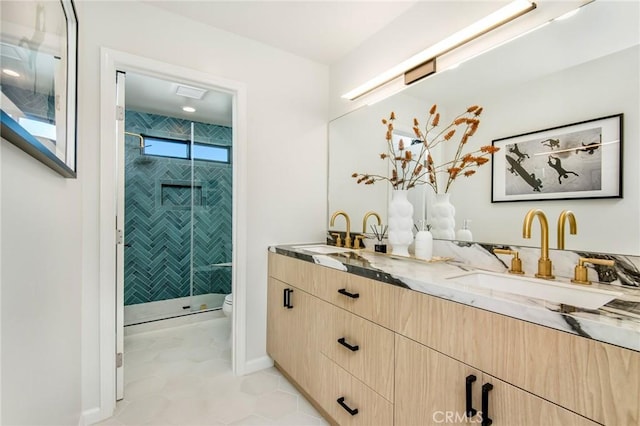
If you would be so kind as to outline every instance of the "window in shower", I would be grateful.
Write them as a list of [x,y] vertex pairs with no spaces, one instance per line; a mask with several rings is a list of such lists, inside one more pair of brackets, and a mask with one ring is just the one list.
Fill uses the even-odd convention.
[[187,159],[192,157],[196,160],[210,161],[226,163],[230,163],[230,147],[211,144],[194,143],[192,147],[189,141],[176,140],[147,136],[143,136],[144,144],[144,154],[154,156]]
[[148,155],[164,157],[188,159],[189,157],[189,146],[188,141],[182,141],[149,137],[147,136],[143,136],[144,142],[144,154]]

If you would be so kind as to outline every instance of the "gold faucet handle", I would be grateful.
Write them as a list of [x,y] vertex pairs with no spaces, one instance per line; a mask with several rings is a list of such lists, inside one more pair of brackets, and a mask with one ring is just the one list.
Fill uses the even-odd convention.
[[522,267],[522,262],[519,256],[519,252],[514,250],[502,249],[496,249],[492,249],[495,254],[501,254],[512,255],[513,257],[511,261],[511,267],[508,271],[508,273],[513,274],[524,274]]
[[363,235],[357,235],[354,240],[353,247],[353,249],[358,249],[362,248],[360,245],[364,237]]
[[342,247],[342,242],[341,235],[338,233],[332,233],[331,235],[335,237],[336,237],[336,244],[335,242],[336,247]]
[[583,264],[588,263],[606,266],[614,266],[615,262],[613,260],[609,260],[592,258],[584,258],[580,257],[578,263],[579,264],[575,267],[574,274],[574,278],[570,281],[577,284],[590,285],[591,281],[588,278],[588,272],[587,267]]

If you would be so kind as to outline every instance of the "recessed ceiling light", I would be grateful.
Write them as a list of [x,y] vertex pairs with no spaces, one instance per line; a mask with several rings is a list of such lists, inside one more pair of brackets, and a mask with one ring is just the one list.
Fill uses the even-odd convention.
[[13,70],[6,68],[2,69],[2,71],[3,73],[12,77],[20,77],[20,74],[17,72]]
[[186,112],[192,113],[196,111],[196,109],[192,107],[188,106],[184,106],[183,108],[182,106],[182,110]]

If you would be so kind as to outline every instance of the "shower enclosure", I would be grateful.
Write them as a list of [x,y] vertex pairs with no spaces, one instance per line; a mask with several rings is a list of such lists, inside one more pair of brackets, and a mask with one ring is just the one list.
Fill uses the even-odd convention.
[[[138,85],[152,83],[179,86],[175,83],[158,81],[148,76],[131,75],[127,73],[124,120],[125,139],[124,216],[125,249],[124,254],[124,326],[136,324],[221,308],[226,294],[232,293],[232,127],[223,120],[199,116],[197,121],[190,119],[187,113],[174,114],[158,108],[157,103],[146,105],[140,99]],[[173,89],[170,100],[175,102],[178,96]],[[190,98],[182,98],[177,101],[188,102]]]

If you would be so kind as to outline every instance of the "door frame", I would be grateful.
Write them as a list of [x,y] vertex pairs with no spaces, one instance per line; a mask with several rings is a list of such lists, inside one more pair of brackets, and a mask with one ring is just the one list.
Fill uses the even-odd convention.
[[116,71],[135,72],[162,79],[174,80],[190,85],[227,92],[233,96],[232,138],[233,189],[232,224],[232,290],[234,297],[232,319],[232,369],[235,375],[243,375],[247,371],[246,346],[246,281],[247,259],[246,241],[247,205],[247,147],[246,84],[222,78],[203,72],[103,47],[101,51],[100,90],[100,165],[99,270],[99,298],[100,410],[105,418],[112,415],[116,401],[116,225],[117,176],[116,171],[117,158],[116,111]]

